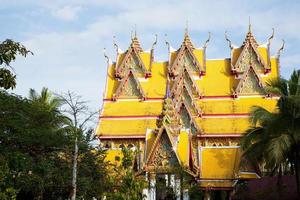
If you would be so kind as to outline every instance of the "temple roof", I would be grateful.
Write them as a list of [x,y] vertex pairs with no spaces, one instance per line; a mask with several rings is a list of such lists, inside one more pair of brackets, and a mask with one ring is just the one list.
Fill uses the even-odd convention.
[[268,80],[279,78],[279,58],[271,58],[269,54],[269,45],[260,45],[255,39],[250,28],[241,47],[231,49],[231,58],[217,59],[206,59],[206,45],[209,39],[201,49],[195,48],[187,32],[178,51],[170,51],[169,60],[165,62],[155,62],[153,58],[153,48],[150,53],[143,51],[137,37],[133,38],[127,51],[123,53],[118,53],[116,62],[108,66],[107,79],[100,118],[96,133],[101,140],[137,139],[145,142],[144,161],[146,171],[157,170],[156,166],[163,170],[169,167],[180,165],[193,176],[200,176],[200,187],[231,187],[235,184],[233,180],[239,179],[256,178],[256,174],[250,174],[246,172],[241,172],[239,167],[240,152],[239,147],[230,142],[223,147],[205,146],[202,142],[208,138],[220,139],[235,138],[241,137],[250,126],[249,115],[252,107],[259,105],[270,111],[275,111],[278,97],[266,95],[263,89]]
[[[140,99],[124,100],[120,99],[114,102],[112,100],[113,95],[121,82],[114,78],[114,66],[112,65],[108,68],[108,72],[105,96],[99,125],[96,132],[100,136],[125,135],[145,135],[147,127],[153,129],[157,128],[156,124],[156,120],[162,112],[163,104],[163,100],[166,94],[167,76],[167,67],[168,63],[153,63],[152,74],[152,78],[138,78],[140,84],[145,94],[146,100],[141,102]],[[202,112],[202,119],[196,120],[200,127],[206,132],[222,134],[222,130],[211,130],[210,126],[214,123],[222,123],[225,116],[236,116],[243,115],[242,118],[236,118],[234,124],[239,125],[240,128],[235,128],[233,132],[237,134],[241,134],[249,124],[244,122],[246,118],[244,114],[248,114],[253,105],[262,105],[270,111],[274,110],[277,100],[275,99],[266,99],[264,95],[261,96],[257,95],[250,98],[245,98],[233,99],[231,95],[233,90],[238,86],[239,80],[232,76],[230,70],[230,60],[226,59],[218,60],[207,60],[207,68],[206,75],[200,79],[193,75],[195,83],[203,95],[202,99],[195,100],[195,103]],[[271,61],[272,71],[266,76],[260,76],[261,81],[265,82],[271,79],[278,77],[278,64],[276,59],[272,57]],[[134,131],[127,126],[134,126]],[[120,122],[120,126],[113,125]],[[230,128],[225,132],[229,134]],[[240,126],[240,124],[245,124],[245,126]],[[229,122],[234,119],[228,119]]]
[[[271,57],[269,48],[270,46],[270,41],[272,37],[273,39],[273,35],[268,39],[268,43],[267,45],[263,44],[259,44],[256,40],[251,29],[251,25],[249,25],[249,29],[247,33],[244,41],[240,47],[239,48],[235,48],[231,47],[231,67],[233,71],[240,71],[241,66],[240,66],[244,59],[247,63],[246,58],[247,54],[251,53],[252,50],[253,51],[252,55],[252,59],[256,61],[265,71],[265,73],[268,73],[271,68]],[[231,41],[227,39],[227,40],[231,42]]]

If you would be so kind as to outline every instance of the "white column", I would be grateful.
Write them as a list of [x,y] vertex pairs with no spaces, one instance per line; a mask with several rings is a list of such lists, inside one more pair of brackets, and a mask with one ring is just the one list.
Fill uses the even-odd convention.
[[156,190],[155,186],[156,184],[155,175],[154,177],[151,173],[150,178],[150,187],[149,198],[147,199],[151,200],[155,200],[156,198]]
[[169,182],[167,181],[169,181],[168,178],[168,174],[165,174],[166,186],[168,187]]
[[142,192],[143,196],[144,196],[146,197],[142,200],[149,200],[150,198],[149,194],[149,190],[146,188],[144,188]]
[[175,176],[176,175],[172,174],[170,176],[170,185],[173,189],[174,193],[175,191]]
[[187,190],[186,188],[183,192],[183,200],[189,200],[188,188]]
[[181,187],[181,183],[180,179],[176,179],[175,184],[175,189],[176,199],[179,200],[180,200]]

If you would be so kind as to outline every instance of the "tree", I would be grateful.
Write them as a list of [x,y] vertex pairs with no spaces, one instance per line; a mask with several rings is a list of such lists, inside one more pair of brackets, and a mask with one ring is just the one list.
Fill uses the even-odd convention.
[[14,89],[16,86],[16,76],[13,71],[14,71],[13,67],[11,66],[11,62],[15,61],[17,56],[20,55],[24,57],[25,57],[29,54],[33,54],[32,52],[27,49],[26,48],[26,47],[19,43],[9,39],[6,40],[0,43],[0,88],[9,89]]
[[87,131],[87,123],[91,121],[95,116],[98,113],[89,111],[89,109],[86,104],[87,102],[82,100],[82,97],[73,93],[69,91],[67,93],[60,95],[58,95],[61,100],[65,104],[66,108],[63,112],[67,114],[67,116],[71,119],[69,124],[70,130],[74,137],[74,152],[73,156],[72,179],[72,187],[70,193],[71,200],[76,200],[77,184],[77,174],[78,156],[79,152],[78,151],[78,139],[79,137],[83,137],[84,132]]
[[279,178],[281,175],[282,169],[282,165],[289,161],[295,170],[295,174],[297,185],[298,196],[300,197],[300,71],[294,71],[289,80],[281,79],[274,81],[270,81],[267,91],[271,93],[280,95],[281,96],[277,104],[277,112],[273,113],[259,106],[253,108],[251,115],[252,127],[248,129],[244,137],[242,138],[241,145],[244,152],[243,156],[247,157],[251,161],[255,163],[265,163],[267,168],[273,171],[279,170]]
[[139,176],[135,173],[133,169],[134,157],[134,152],[131,150],[126,148],[122,148],[122,152],[123,156],[122,161],[120,166],[116,166],[114,175],[112,179],[111,178],[112,191],[107,192],[106,196],[108,200],[144,200],[146,196],[143,193],[143,189],[147,187],[146,182],[144,179],[144,176]]
[[[62,113],[62,100],[51,94],[45,87],[40,94],[31,89],[30,93],[30,98],[25,98],[10,94],[4,91],[0,91],[0,195],[0,199],[14,200],[31,199],[35,200],[38,199],[48,200],[57,199],[59,200],[68,199],[71,187],[73,151],[74,146],[74,130],[70,125],[71,121],[66,115]],[[78,161],[80,169],[78,175],[78,197],[91,200],[93,196],[100,200],[103,193],[109,189],[108,180],[107,164],[105,161],[105,152],[92,145],[95,138],[92,130],[88,129],[82,134],[78,134],[78,150],[79,148]]]
[[[40,199],[49,194],[53,194],[56,186],[63,188],[64,180],[60,177],[66,177],[61,170],[67,167],[67,163],[62,160],[60,156],[61,149],[68,143],[68,136],[63,133],[60,128],[63,122],[58,119],[58,114],[51,113],[43,104],[37,104],[30,100],[19,96],[9,94],[1,90],[0,95],[0,148],[0,167],[4,171],[3,182],[5,184],[0,186],[0,191],[15,191],[15,199]],[[58,196],[63,196],[62,190]]]

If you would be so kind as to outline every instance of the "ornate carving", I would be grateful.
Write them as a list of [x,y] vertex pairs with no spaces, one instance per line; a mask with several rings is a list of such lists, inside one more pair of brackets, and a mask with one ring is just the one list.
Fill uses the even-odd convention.
[[167,137],[167,135],[163,133],[161,137],[160,136],[160,140],[157,145],[153,157],[150,162],[149,164],[155,167],[166,167],[164,168],[173,167],[177,167],[180,165],[177,157],[173,149],[170,141]]
[[148,73],[149,74],[151,73],[149,72],[148,72],[145,66],[140,57],[140,53],[143,51],[141,47],[137,37],[136,36],[133,38],[129,48],[128,49],[125,54],[124,57],[119,57],[122,58],[118,63],[117,61],[115,72],[115,76],[118,78],[124,78],[129,70],[139,74],[143,73],[146,77]]
[[238,138],[231,138],[225,137],[223,138],[205,138],[204,141],[203,146],[238,146],[239,144],[240,139]]
[[198,115],[202,115],[200,110],[195,103],[195,99],[200,98],[201,95],[196,83],[194,81],[191,74],[190,70],[184,64],[182,72],[176,77],[173,83],[171,91],[171,96],[175,105],[177,112],[181,114],[181,118],[184,122],[183,123],[184,127],[189,128],[191,128],[191,124],[194,124],[194,128],[200,131],[199,127],[197,127],[196,122],[195,124],[194,118],[200,116]]
[[259,46],[253,35],[251,31],[251,29],[249,29],[245,41],[244,40],[242,47],[241,45],[242,50],[236,62],[237,63],[232,63],[232,70],[233,72],[242,73],[246,71],[248,69],[249,65],[251,65],[257,70],[269,69],[268,63],[265,63],[258,51],[258,46]]
[[188,34],[186,33],[184,37],[184,40],[179,50],[178,51],[177,56],[174,61],[169,67],[169,72],[171,75],[172,76],[176,76],[182,72],[183,68],[185,65],[189,67],[189,69],[198,74],[200,74],[200,71],[204,71],[204,66],[201,66],[200,64],[193,53],[194,47],[192,43]]
[[247,49],[245,47],[237,62],[234,68],[240,72],[244,72],[248,69],[249,65],[251,65],[253,66],[255,70],[262,71],[263,71],[263,67],[261,63],[259,61],[259,57],[258,59],[257,55],[254,50],[249,44]]
[[178,115],[175,109],[173,102],[170,98],[166,98],[164,101],[163,109],[162,113],[160,117],[157,121],[157,127],[161,127],[163,126],[167,127],[174,137],[174,134],[176,137],[179,133],[180,128],[181,124],[182,124]]
[[129,72],[126,77],[124,77],[117,89],[115,95],[114,93],[113,99],[115,100],[120,97],[127,98],[145,98],[145,96],[140,84],[135,75],[132,71],[129,71]]
[[255,70],[254,70],[251,65],[246,72],[245,72],[238,85],[235,91],[237,95],[242,94],[265,94],[264,87],[263,89],[263,84],[260,78],[257,74]]

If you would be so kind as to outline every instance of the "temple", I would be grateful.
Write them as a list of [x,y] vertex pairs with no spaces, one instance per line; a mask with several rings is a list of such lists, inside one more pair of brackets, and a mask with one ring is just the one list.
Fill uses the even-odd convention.
[[[121,162],[114,158],[121,156],[121,149],[125,147],[133,149],[137,152],[135,159],[137,173],[144,175],[152,186],[162,179],[173,186],[179,196],[181,179],[177,179],[174,169],[180,168],[192,177],[202,190],[225,190],[232,191],[238,180],[256,179],[260,177],[258,169],[241,159],[241,151],[239,145],[240,138],[250,126],[249,115],[252,107],[256,105],[263,106],[266,110],[275,111],[278,97],[269,94],[265,89],[268,81],[279,77],[279,54],[275,56],[270,56],[270,44],[273,34],[268,39],[266,43],[260,45],[256,40],[249,24],[249,29],[244,41],[240,47],[233,46],[227,36],[225,37],[229,44],[228,52],[231,58],[217,59],[206,59],[206,51],[210,37],[200,49],[195,47],[187,31],[185,32],[181,46],[175,51],[167,42],[169,53],[169,60],[164,62],[155,62],[154,55],[155,40],[150,51],[144,51],[136,35],[132,37],[130,47],[123,53],[116,44],[117,54],[115,62],[108,62],[106,85],[97,133],[103,147],[108,149],[107,159],[112,163]],[[153,187],[145,192],[149,199],[156,199],[161,192]]]

